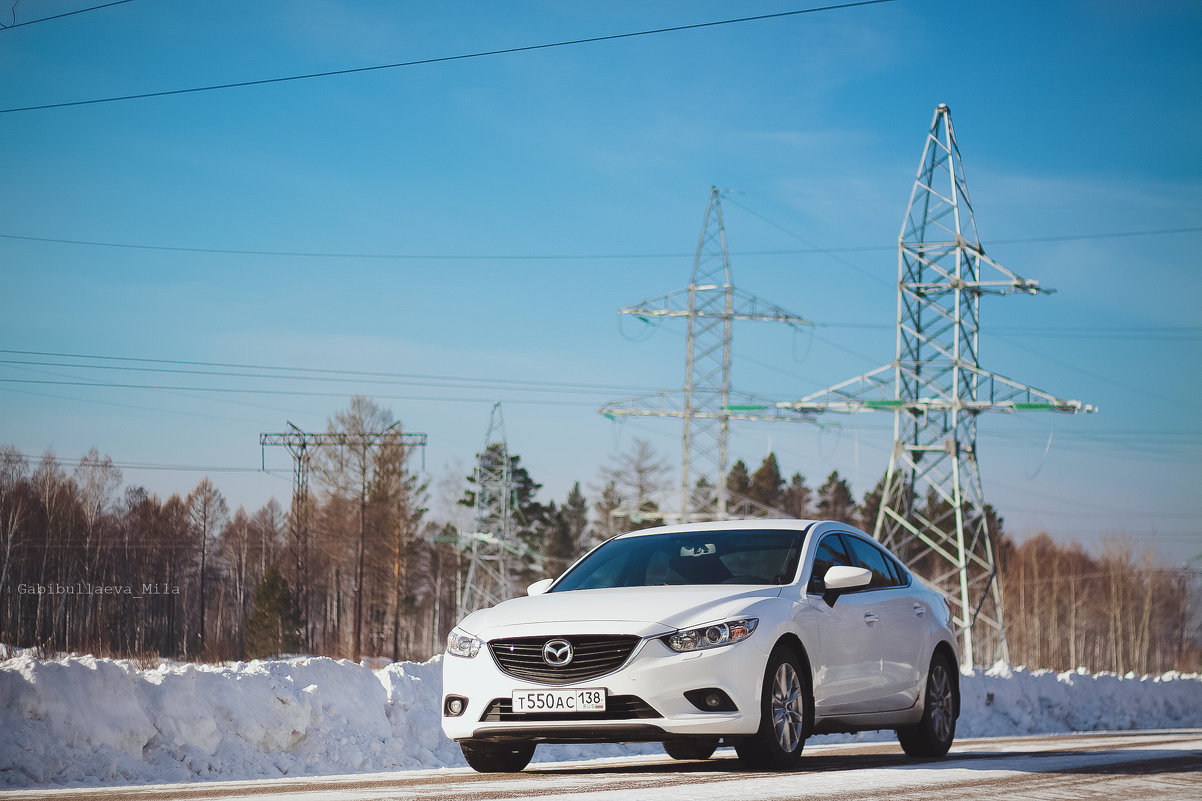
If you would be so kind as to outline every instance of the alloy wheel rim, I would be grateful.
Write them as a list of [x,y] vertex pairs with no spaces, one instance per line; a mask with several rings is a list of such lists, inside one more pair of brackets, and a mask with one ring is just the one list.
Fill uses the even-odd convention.
[[940,743],[951,739],[954,716],[954,708],[953,693],[950,676],[944,665],[938,664],[933,667],[930,677],[928,693],[931,712],[930,718],[934,735]]
[[784,663],[779,666],[774,677],[771,700],[771,711],[776,740],[780,747],[788,754],[797,750],[801,744],[804,721],[804,713],[801,684],[797,673],[790,664]]

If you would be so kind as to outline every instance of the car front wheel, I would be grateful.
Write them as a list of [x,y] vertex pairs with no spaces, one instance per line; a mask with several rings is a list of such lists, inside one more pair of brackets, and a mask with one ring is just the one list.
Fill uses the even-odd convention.
[[936,654],[932,659],[926,684],[923,716],[918,724],[897,729],[897,735],[904,752],[910,757],[941,757],[947,753],[954,739],[958,704],[958,690],[952,666],[944,655]]
[[482,741],[465,741],[459,742],[462,752],[469,766],[481,773],[520,772],[529,764],[536,747],[534,743],[502,743]]
[[778,647],[768,660],[761,697],[761,721],[757,733],[745,738],[736,744],[736,751],[741,761],[750,767],[775,770],[793,769],[797,767],[806,737],[806,715],[810,692],[799,659],[788,648]]

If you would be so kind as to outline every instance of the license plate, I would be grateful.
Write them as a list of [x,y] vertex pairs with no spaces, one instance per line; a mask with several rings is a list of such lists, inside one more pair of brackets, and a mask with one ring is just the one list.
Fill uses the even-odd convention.
[[581,712],[606,711],[606,690],[602,688],[584,688],[580,689],[542,690],[534,691],[528,690],[512,691],[513,712],[518,713],[553,712]]

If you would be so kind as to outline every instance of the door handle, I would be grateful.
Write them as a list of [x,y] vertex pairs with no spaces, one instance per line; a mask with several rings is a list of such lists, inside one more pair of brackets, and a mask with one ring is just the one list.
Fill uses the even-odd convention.
[[869,611],[864,614],[864,620],[866,624],[872,624],[877,622],[879,618],[874,612]]
[[915,613],[918,617],[923,617],[925,614],[925,607],[921,604],[916,601],[913,605],[913,609]]

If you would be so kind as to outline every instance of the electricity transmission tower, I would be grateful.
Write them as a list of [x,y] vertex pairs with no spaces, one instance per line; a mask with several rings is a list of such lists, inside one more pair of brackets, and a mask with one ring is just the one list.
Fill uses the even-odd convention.
[[[388,441],[397,442],[403,446],[403,454],[407,457],[413,447],[425,448],[428,436],[423,433],[404,433],[398,430],[399,421],[382,432],[341,432],[307,433],[288,420],[289,431],[260,434],[261,456],[265,467],[265,447],[270,446],[284,446],[292,456],[294,464],[292,506],[290,519],[300,606],[306,618],[305,635],[305,648],[311,650],[313,629],[308,620],[311,598],[310,564],[309,551],[311,536],[309,520],[309,480],[314,452],[323,445],[329,445],[373,449]],[[361,583],[361,569],[357,582]]]
[[[648,322],[653,318],[679,317],[687,320],[685,379],[683,390],[651,393],[607,404],[598,411],[609,418],[632,415],[681,418],[683,424],[680,490],[680,520],[727,518],[729,495],[727,489],[729,424],[732,419],[750,420],[797,421],[797,417],[781,413],[771,404],[731,389],[731,347],[734,320],[778,321],[793,325],[808,324],[807,320],[734,288],[718,188],[711,188],[689,286],[618,310]],[[706,479],[698,487],[692,484],[692,475]]]
[[940,104],[935,112],[899,237],[896,357],[890,364],[783,406],[801,413],[889,411],[894,414],[894,443],[873,534],[946,594],[960,635],[963,664],[971,667],[978,654],[987,660],[1008,659],[1001,590],[993,546],[997,533],[985,503],[979,471],[976,437],[977,416],[984,412],[1044,410],[1067,413],[1094,412],[1094,407],[1057,397],[985,370],[979,365],[979,308],[982,295],[1037,294],[1050,291],[1013,273],[986,255],[979,241],[948,107]]
[[513,596],[511,562],[525,552],[517,541],[514,529],[514,485],[511,462],[508,452],[501,406],[498,401],[493,406],[483,448],[479,454],[474,472],[475,494],[473,508],[473,530],[460,536],[461,547],[470,547],[469,566],[459,601],[458,616],[460,620],[470,612],[496,604]]

